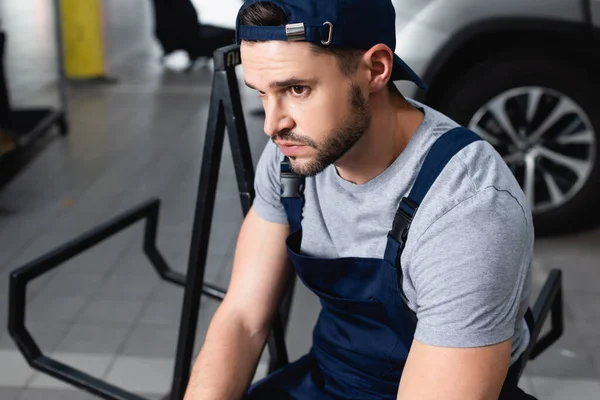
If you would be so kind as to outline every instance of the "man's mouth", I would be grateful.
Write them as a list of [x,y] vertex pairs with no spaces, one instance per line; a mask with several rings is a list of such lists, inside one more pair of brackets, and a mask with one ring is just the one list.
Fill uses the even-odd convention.
[[287,157],[295,156],[306,147],[306,145],[290,142],[276,142],[276,143],[279,147],[284,155],[289,156]]
[[281,147],[292,147],[305,146],[305,145],[300,143],[281,141],[277,141],[276,144]]

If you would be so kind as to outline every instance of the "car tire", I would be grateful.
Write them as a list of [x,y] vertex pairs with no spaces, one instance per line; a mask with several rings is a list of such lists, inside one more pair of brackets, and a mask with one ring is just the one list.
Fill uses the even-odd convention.
[[[484,134],[509,164],[525,193],[536,199],[531,204],[537,236],[562,235],[593,227],[598,221],[597,203],[600,198],[600,116],[596,92],[598,80],[592,73],[594,69],[543,55],[528,52],[523,54],[502,54],[479,63],[468,70],[442,89],[443,95],[428,103],[462,125],[476,130],[485,125]],[[556,107],[571,100],[583,114],[574,112],[561,118],[536,141],[526,138],[535,133],[535,127],[543,126],[540,115],[551,116],[553,103]],[[527,107],[529,99],[539,98],[539,114],[528,113],[529,122],[518,122],[519,113],[523,114],[533,106]],[[503,112],[509,117],[508,121],[513,128],[512,136],[507,134],[506,124],[498,124],[497,112]],[[527,181],[536,183],[526,187],[525,179],[532,176]],[[514,161],[522,155],[524,161]],[[518,131],[519,143],[514,139]],[[537,97],[541,89],[544,96]],[[569,158],[559,158],[558,153]],[[534,169],[535,175],[527,174]],[[498,108],[497,104],[503,104],[502,109]],[[528,123],[528,132],[523,128]],[[570,160],[581,160],[571,164]],[[573,131],[565,135],[569,128]],[[544,151],[542,156],[537,151]]]

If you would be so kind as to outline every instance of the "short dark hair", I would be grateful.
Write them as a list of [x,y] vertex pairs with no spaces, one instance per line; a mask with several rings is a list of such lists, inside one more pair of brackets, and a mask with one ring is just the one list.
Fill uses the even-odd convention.
[[[288,23],[287,18],[283,10],[272,2],[259,2],[251,5],[245,8],[240,15],[240,25],[259,26],[282,26]],[[335,57],[342,73],[348,77],[355,73],[359,65],[360,58],[365,54],[366,50],[360,49],[349,49],[331,48],[311,42],[310,45],[312,50],[317,53],[331,54]],[[391,79],[388,83],[388,87],[391,91],[400,95],[400,93]]]

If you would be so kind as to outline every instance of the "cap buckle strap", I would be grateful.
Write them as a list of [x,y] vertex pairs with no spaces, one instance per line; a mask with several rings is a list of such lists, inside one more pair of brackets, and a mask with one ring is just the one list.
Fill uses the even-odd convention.
[[296,23],[292,24],[288,24],[285,26],[286,30],[286,34],[289,41],[304,41],[306,38],[306,31],[304,23]]
[[325,41],[322,40],[321,43],[324,45],[329,45],[332,43],[333,33],[333,25],[331,22],[327,21],[322,24],[325,25],[329,26],[329,30],[328,39]]

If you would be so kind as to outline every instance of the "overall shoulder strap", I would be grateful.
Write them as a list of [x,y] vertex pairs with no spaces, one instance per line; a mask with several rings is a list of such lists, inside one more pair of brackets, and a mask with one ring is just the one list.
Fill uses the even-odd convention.
[[304,177],[297,175],[292,171],[289,159],[286,156],[280,165],[280,186],[281,190],[280,195],[281,201],[285,209],[290,227],[291,232],[295,232],[301,228],[302,215],[304,203],[304,193],[305,181]]
[[417,321],[416,314],[408,306],[408,301],[403,290],[402,280],[401,256],[407,240],[410,227],[417,211],[430,188],[449,161],[460,151],[469,144],[482,139],[469,129],[462,127],[457,127],[443,134],[432,146],[426,157],[411,191],[408,197],[404,197],[401,201],[395,216],[389,235],[398,242],[398,249],[395,256],[395,263],[398,280],[398,289],[406,310],[411,321],[416,325]]
[[416,180],[408,197],[404,197],[400,202],[390,234],[401,243],[407,238],[402,239],[407,233],[411,223],[420,205],[431,187],[448,162],[460,151],[469,144],[482,139],[469,129],[462,127],[458,127],[448,131],[439,138],[433,144],[424,161]]

